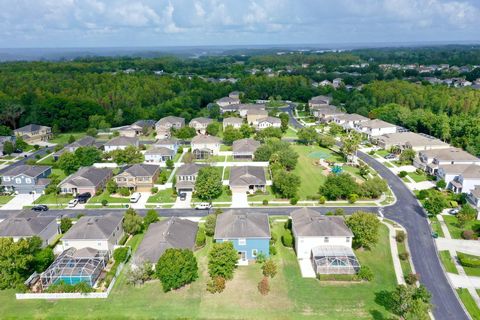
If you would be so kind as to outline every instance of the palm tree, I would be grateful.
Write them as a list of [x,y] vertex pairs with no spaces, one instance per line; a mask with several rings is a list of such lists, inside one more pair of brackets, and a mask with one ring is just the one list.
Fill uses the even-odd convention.
[[362,139],[361,135],[356,132],[352,131],[350,131],[346,136],[342,137],[342,144],[341,151],[344,155],[344,156],[348,162],[349,161],[353,163],[356,163],[357,159],[357,152],[359,145],[362,140]]

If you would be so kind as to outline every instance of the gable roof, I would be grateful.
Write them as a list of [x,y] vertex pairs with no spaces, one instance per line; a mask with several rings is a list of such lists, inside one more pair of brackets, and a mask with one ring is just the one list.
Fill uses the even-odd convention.
[[396,125],[392,124],[389,123],[379,119],[373,119],[363,122],[362,121],[359,125],[362,127],[371,128],[369,129],[381,128],[385,128],[396,127]]
[[156,145],[160,145],[158,146],[167,145],[173,145],[178,144],[178,139],[176,138],[167,138],[165,139],[159,139],[153,144]]
[[462,177],[465,179],[480,179],[480,165],[472,164],[473,165],[469,165],[462,173]]
[[270,116],[266,116],[268,117],[261,118],[257,120],[258,123],[263,122],[267,122],[273,124],[280,124],[281,122],[281,120],[279,118]]
[[253,154],[258,148],[260,146],[260,142],[257,141],[253,139],[246,138],[234,141],[232,147],[233,153],[249,153]]
[[90,136],[86,136],[65,146],[65,148],[76,148],[94,145],[95,143],[95,138],[94,138]]
[[247,111],[247,115],[256,115],[263,116],[267,117],[268,115],[268,111],[261,109],[248,109]]
[[108,141],[103,145],[108,146],[122,146],[137,145],[139,141],[139,139],[135,137],[131,137],[119,136]]
[[151,164],[146,164],[140,163],[142,164],[134,164],[130,166],[127,167],[120,175],[123,173],[127,173],[132,176],[137,177],[149,177],[153,176],[157,173],[156,172],[160,170],[160,166]]
[[161,126],[161,125],[170,124],[180,123],[183,124],[185,123],[185,119],[180,117],[172,116],[167,116],[157,121],[156,125]]
[[150,149],[145,152],[145,155],[156,155],[169,156],[173,156],[175,153],[175,151],[169,148],[165,147],[155,147]]
[[327,96],[321,95],[320,96],[316,96],[311,98],[308,102],[309,103],[316,103],[329,104],[331,102],[332,98]]
[[203,117],[198,117],[193,119],[190,121],[190,125],[191,124],[195,122],[197,122],[201,124],[207,124],[207,125],[213,122],[213,120],[209,118]]
[[263,167],[253,166],[233,166],[231,170],[229,182],[230,186],[240,186],[261,185],[266,185],[266,180],[265,171]]
[[28,165],[19,165],[17,166],[11,167],[6,170],[2,175],[3,176],[17,176],[22,174],[33,178],[37,177],[43,173],[51,168],[50,166]]
[[445,149],[440,149],[420,151],[420,153],[428,157],[436,158],[441,161],[480,161],[480,159],[463,150],[459,148],[447,148]]
[[209,135],[197,135],[192,139],[191,144],[218,144],[220,143],[220,139],[218,137]]
[[56,217],[42,216],[27,214],[23,215],[20,215],[3,220],[0,224],[0,237],[29,237],[39,235],[49,225],[56,220]]
[[343,218],[336,216],[325,216],[314,210],[306,208],[302,208],[291,212],[292,222],[292,228],[294,229],[297,236],[317,237],[332,236],[338,236],[353,237],[353,233],[351,231],[346,225]]
[[236,124],[243,124],[243,120],[242,118],[234,117],[230,117],[223,119],[223,125]]
[[20,128],[14,130],[14,132],[24,132],[28,133],[41,130],[41,129],[46,128],[51,128],[49,127],[36,124],[30,124],[25,126],[24,126]]
[[79,187],[87,187],[92,186],[96,187],[103,181],[108,178],[112,174],[112,170],[108,168],[97,168],[92,166],[90,167],[83,167],[63,180],[59,185],[65,184],[67,183]]
[[121,223],[123,219],[122,215],[107,214],[107,215],[91,217],[92,216],[84,216],[79,219],[66,233],[61,240],[107,240]]
[[395,133],[387,134],[377,137],[377,139],[387,144],[397,144],[408,145],[413,147],[428,146],[445,146],[446,149],[449,145],[448,144],[440,140],[433,137],[427,135],[410,132],[399,132]]
[[217,216],[214,238],[217,239],[246,238],[270,238],[270,227],[267,213],[248,212],[244,212],[236,210],[229,210]]
[[151,120],[150,119],[146,120],[138,120],[131,125],[133,125],[138,126],[142,128],[154,127],[155,123],[155,120]]
[[156,264],[165,251],[170,248],[187,249],[193,249],[195,245],[195,241],[198,228],[198,223],[189,220],[172,217],[171,218],[150,224],[148,229],[133,258],[135,264],[139,264],[147,261],[151,263]]
[[240,99],[238,98],[234,98],[227,96],[228,97],[223,97],[216,100],[215,102],[218,103],[218,102],[223,103],[232,103],[232,104],[236,103],[236,104],[240,103]]
[[350,121],[367,121],[370,119],[368,118],[355,113],[353,114],[340,114],[336,116],[334,117],[339,120]]
[[186,163],[177,169],[176,174],[177,175],[183,176],[194,175],[198,173],[198,171],[205,165],[202,165],[194,163]]

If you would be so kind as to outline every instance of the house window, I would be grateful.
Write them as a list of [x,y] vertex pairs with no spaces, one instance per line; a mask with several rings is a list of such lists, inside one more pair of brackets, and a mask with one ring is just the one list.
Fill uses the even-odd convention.
[[26,178],[26,181],[25,179],[26,183],[30,184],[31,183],[31,179],[30,178]]
[[350,238],[348,237],[346,237],[346,242],[349,243],[350,242]]
[[324,243],[329,243],[329,237],[325,237],[324,239]]
[[21,183],[21,179],[20,178],[16,178],[15,181],[16,184],[20,184]]
[[98,246],[100,247],[101,246],[101,242],[98,242],[97,245]]
[[257,249],[252,249],[252,257],[257,257],[258,251]]
[[11,180],[10,177],[5,177],[2,179],[6,182],[7,182]]
[[238,240],[238,244],[241,245],[246,245],[246,239],[245,238],[241,238],[239,239]]

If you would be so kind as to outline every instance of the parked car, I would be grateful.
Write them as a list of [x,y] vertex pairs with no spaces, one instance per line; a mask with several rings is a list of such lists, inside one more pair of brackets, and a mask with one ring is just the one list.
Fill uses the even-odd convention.
[[91,193],[87,192],[85,193],[84,193],[77,195],[76,199],[78,199],[78,203],[83,204],[87,202],[91,197]]
[[141,193],[137,192],[136,192],[132,194],[130,198],[130,202],[133,203],[134,203],[138,202],[141,196]]
[[180,192],[179,197],[181,201],[185,201],[186,199],[186,193],[181,193]]
[[70,208],[74,208],[79,202],[79,200],[77,199],[73,199],[69,201],[68,206]]
[[394,154],[391,153],[385,156],[384,157],[384,158],[390,160],[395,159],[398,157]]
[[49,210],[48,206],[44,205],[35,205],[35,206],[31,208],[31,210],[39,212],[40,211],[47,211]]
[[459,213],[459,209],[454,208],[454,209],[449,210],[449,214],[454,215],[458,214]]
[[213,206],[209,203],[200,203],[195,206],[196,211],[197,210],[206,210],[211,208]]

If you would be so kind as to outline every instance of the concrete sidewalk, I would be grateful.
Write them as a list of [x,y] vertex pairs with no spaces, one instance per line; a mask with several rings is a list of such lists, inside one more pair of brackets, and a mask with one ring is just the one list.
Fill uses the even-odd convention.
[[389,239],[393,264],[398,285],[399,284],[405,284],[405,281],[403,271],[401,267],[396,239],[396,231],[393,226],[388,223],[382,221],[383,224],[386,225],[389,230]]

